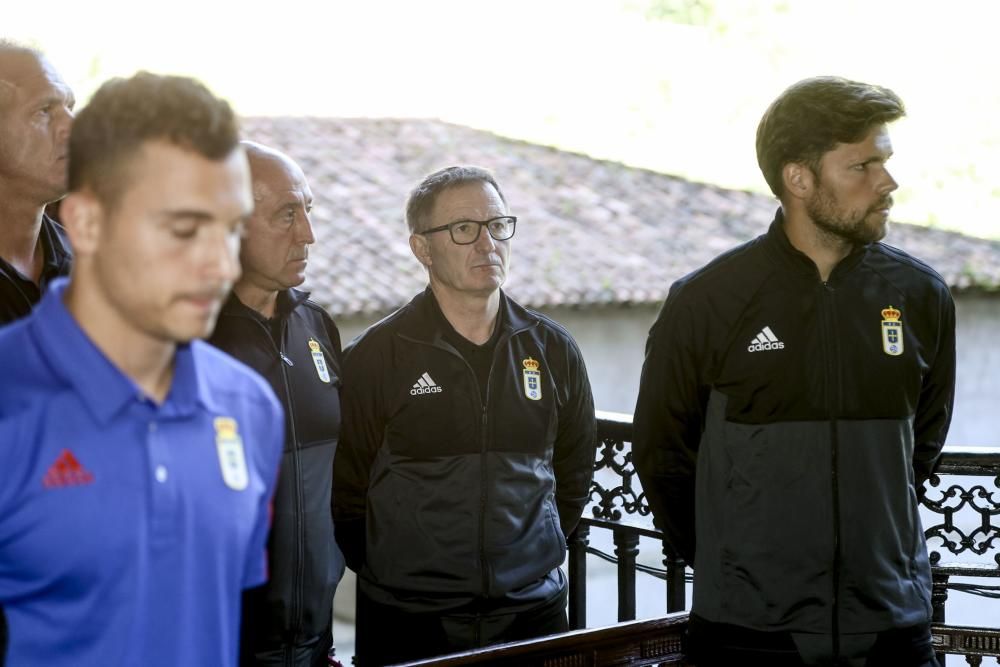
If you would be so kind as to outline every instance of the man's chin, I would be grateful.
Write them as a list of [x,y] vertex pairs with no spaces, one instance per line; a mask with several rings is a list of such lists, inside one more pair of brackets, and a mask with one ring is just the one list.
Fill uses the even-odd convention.
[[865,229],[861,230],[860,238],[860,242],[864,244],[877,242],[882,240],[887,234],[889,224],[888,219],[881,219]]
[[167,331],[167,338],[177,344],[184,344],[189,343],[194,340],[208,338],[214,331],[217,320],[218,312],[217,311],[207,317],[192,319],[180,326],[174,326]]

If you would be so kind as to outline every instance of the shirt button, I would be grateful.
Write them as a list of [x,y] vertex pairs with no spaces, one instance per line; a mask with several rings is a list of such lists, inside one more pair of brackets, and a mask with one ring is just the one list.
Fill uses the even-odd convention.
[[167,480],[168,474],[167,469],[162,465],[158,465],[155,470],[155,477],[158,482],[163,483]]
[[148,428],[151,433],[156,431],[157,430],[157,426],[155,422],[150,422],[148,426]]

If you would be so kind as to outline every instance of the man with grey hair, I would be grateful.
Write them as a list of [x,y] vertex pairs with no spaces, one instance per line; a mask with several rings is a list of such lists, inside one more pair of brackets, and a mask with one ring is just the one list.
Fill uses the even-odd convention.
[[39,300],[47,284],[56,277],[69,273],[70,250],[62,227],[43,213],[46,205],[63,197],[66,192],[68,141],[74,103],[73,93],[43,54],[36,50],[7,40],[0,40],[0,325],[26,316]]
[[411,193],[405,210],[412,253],[428,271],[429,286],[411,302],[365,332],[345,353],[342,404],[343,427],[334,470],[334,515],[337,539],[351,568],[360,574],[356,652],[360,666],[370,667],[565,631],[566,580],[559,567],[566,554],[566,539],[577,524],[588,497],[594,457],[595,424],[592,394],[582,356],[570,334],[555,322],[514,302],[503,291],[516,221],[493,174],[477,167],[448,167],[426,177]]
[[318,667],[326,665],[332,643],[331,620],[333,596],[344,570],[344,560],[336,544],[330,512],[333,458],[340,429],[339,391],[340,335],[330,316],[303,291],[296,288],[304,282],[309,248],[315,241],[310,218],[314,196],[300,167],[287,155],[258,144],[244,141],[252,177],[254,212],[247,221],[240,256],[242,272],[222,310],[210,342],[259,372],[269,383],[283,405],[286,418],[285,445],[273,507],[273,523],[268,542],[270,577],[267,584],[244,594],[241,663],[246,666]]

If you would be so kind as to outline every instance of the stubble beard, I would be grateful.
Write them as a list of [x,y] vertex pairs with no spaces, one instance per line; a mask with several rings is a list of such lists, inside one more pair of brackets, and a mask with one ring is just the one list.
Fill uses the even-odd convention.
[[[835,197],[825,188],[820,188],[806,204],[806,210],[810,218],[821,233],[832,240],[853,245],[864,245],[881,240],[887,234],[888,220],[882,220],[880,210],[891,206],[893,200],[887,196],[879,200],[875,205],[860,213],[851,214],[838,207]],[[874,222],[869,223],[868,218],[878,216]]]

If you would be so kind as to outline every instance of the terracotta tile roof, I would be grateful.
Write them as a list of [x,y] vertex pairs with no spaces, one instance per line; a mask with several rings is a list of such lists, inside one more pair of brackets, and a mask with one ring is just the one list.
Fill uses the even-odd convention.
[[[493,169],[519,222],[512,252],[512,267],[506,290],[519,301],[529,306],[639,304],[661,302],[673,280],[700,266],[722,252],[765,231],[777,206],[771,197],[713,186],[495,135],[434,120],[416,119],[344,119],[279,117],[244,119],[244,134],[248,138],[284,151],[301,163],[315,195],[314,223],[318,240],[312,251],[307,288],[335,316],[387,314],[425,286],[427,275],[410,253],[402,211],[408,191],[426,174],[447,164],[476,164]],[[1000,288],[1000,243],[897,222],[886,240],[934,266],[956,290]]]

